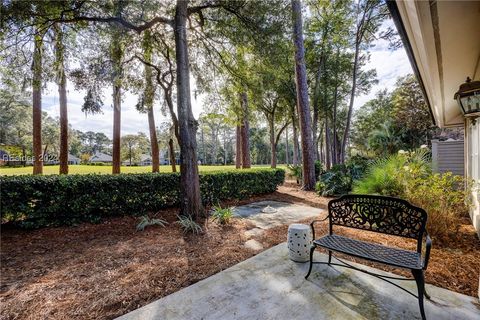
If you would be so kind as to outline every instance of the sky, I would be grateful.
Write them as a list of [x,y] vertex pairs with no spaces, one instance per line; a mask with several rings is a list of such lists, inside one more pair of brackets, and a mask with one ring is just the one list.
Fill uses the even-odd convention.
[[[368,94],[355,97],[354,108],[359,108],[366,102],[374,97],[376,92],[385,88],[391,91],[398,77],[406,75],[413,72],[409,60],[403,47],[394,51],[388,50],[388,43],[383,40],[378,40],[370,51],[371,57],[370,62],[364,67],[367,69],[376,69],[379,82],[372,89]],[[112,97],[110,88],[104,89],[104,106],[102,114],[92,115],[86,116],[81,110],[85,93],[82,91],[76,91],[71,83],[67,84],[68,106],[68,118],[69,122],[73,128],[83,131],[89,131],[102,132],[112,139],[113,120]],[[121,124],[122,135],[133,134],[140,132],[148,133],[148,124],[147,115],[139,113],[135,108],[137,101],[137,96],[127,92],[123,93],[122,110],[122,126]],[[58,93],[56,85],[52,83],[48,85],[46,90],[42,98],[43,108],[50,116],[55,118],[59,117],[59,102]],[[197,118],[202,111],[203,105],[203,100],[201,95],[195,100],[192,93],[192,107],[194,116]],[[169,121],[169,119],[161,114],[159,102],[157,102],[154,108],[157,125],[162,121]],[[385,22],[382,28],[393,25],[393,22],[390,20]],[[195,85],[192,78],[191,85],[191,92],[195,91]]]

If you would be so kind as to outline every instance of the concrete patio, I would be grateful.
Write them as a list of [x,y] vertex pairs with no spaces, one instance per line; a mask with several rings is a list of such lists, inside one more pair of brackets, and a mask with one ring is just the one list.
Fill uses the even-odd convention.
[[[281,319],[289,320],[300,319],[420,319],[417,300],[405,292],[383,281],[363,273],[346,268],[315,265],[309,280],[304,280],[308,263],[296,263],[289,260],[286,244],[282,243],[228,269],[125,315],[119,318],[123,320],[174,319]],[[425,310],[428,319],[478,319],[480,312],[478,299],[428,285],[427,289],[432,297],[431,301],[426,300]],[[416,290],[414,282],[397,281],[412,291]],[[315,257],[316,261],[325,260],[325,256],[317,253]],[[383,272],[362,266],[369,271]]]

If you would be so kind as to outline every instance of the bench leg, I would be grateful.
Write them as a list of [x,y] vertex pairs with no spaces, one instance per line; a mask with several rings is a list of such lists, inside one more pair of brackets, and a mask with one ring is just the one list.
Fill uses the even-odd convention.
[[313,263],[313,255],[315,250],[315,246],[313,244],[310,249],[310,258],[309,269],[307,275],[306,274],[305,279],[309,279],[308,278],[311,272]]
[[332,256],[332,251],[329,250],[328,253],[328,265],[330,265]]
[[417,285],[418,292],[418,296],[420,311],[423,320],[427,320],[426,319],[424,308],[424,302],[425,286],[424,275],[423,270],[412,270],[412,273]]

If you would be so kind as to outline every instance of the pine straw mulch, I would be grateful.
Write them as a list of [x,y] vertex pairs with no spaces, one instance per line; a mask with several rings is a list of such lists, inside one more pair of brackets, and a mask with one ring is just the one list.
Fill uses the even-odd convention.
[[[210,222],[204,226],[209,231],[199,235],[184,235],[176,222],[176,208],[161,211],[157,214],[171,223],[166,227],[148,227],[142,232],[135,232],[136,219],[132,217],[111,218],[98,225],[84,224],[77,227],[48,228],[30,231],[2,228],[1,241],[1,252],[0,319],[109,319],[119,316],[192,284],[257,254],[243,246],[246,240],[243,232],[254,227],[244,220],[235,219],[231,226],[221,227]],[[427,274],[427,282],[444,288],[473,296],[477,294],[480,269],[480,243],[469,221],[465,220],[457,239],[446,246],[440,246],[434,242]],[[287,183],[276,192],[242,201],[227,202],[223,205],[239,205],[260,200],[275,200],[308,205],[325,209],[328,199],[319,197],[312,192],[301,191],[294,183]],[[407,248],[413,248],[411,243],[379,234],[347,230],[345,232],[365,240]],[[288,226],[280,226],[268,230],[256,239],[267,248],[285,241]],[[375,266],[407,276],[409,275],[380,265]],[[325,224],[318,227],[327,228]]]

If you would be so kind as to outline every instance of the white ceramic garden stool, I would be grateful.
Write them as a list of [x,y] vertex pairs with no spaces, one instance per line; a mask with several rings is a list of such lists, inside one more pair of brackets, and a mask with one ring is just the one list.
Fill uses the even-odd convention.
[[309,262],[309,253],[312,242],[312,235],[310,226],[302,224],[291,224],[288,229],[288,240],[289,258],[294,261],[299,262]]

